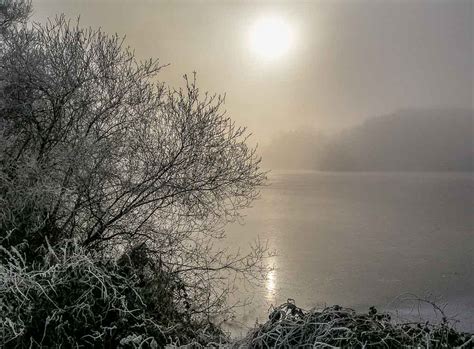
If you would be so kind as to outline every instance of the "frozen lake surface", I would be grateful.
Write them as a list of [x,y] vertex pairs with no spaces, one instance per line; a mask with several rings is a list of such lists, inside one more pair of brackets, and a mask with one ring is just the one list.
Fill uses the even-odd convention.
[[[274,172],[269,175],[269,186],[262,190],[261,197],[252,207],[244,212],[246,216],[243,225],[235,223],[227,228],[227,244],[243,246],[259,237],[279,254],[271,260],[275,269],[262,287],[240,293],[254,296],[253,304],[239,309],[237,321],[243,325],[253,325],[257,318],[263,322],[270,306],[293,298],[299,306],[307,308],[323,304],[338,304],[365,311],[372,305],[384,309],[399,309],[402,313],[408,310],[408,303],[396,301],[397,297],[409,293],[447,303],[446,312],[461,320],[460,328],[474,331],[474,173],[338,173],[316,172]],[[232,332],[240,332],[236,326]]]

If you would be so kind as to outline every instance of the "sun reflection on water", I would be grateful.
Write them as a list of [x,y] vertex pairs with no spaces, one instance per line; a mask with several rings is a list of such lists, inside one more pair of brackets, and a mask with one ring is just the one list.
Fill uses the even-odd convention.
[[266,291],[266,297],[267,301],[274,303],[276,299],[277,287],[277,272],[275,268],[274,268],[268,273],[265,285]]

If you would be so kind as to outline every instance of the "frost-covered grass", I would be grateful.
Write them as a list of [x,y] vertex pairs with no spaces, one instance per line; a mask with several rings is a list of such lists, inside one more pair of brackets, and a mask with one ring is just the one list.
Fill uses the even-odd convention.
[[373,308],[367,313],[358,313],[351,309],[338,306],[333,306],[318,310],[303,310],[290,301],[272,310],[268,321],[251,329],[245,338],[234,341],[219,328],[204,318],[190,317],[175,291],[180,282],[170,275],[151,269],[147,269],[137,260],[106,260],[87,254],[85,250],[71,242],[60,248],[53,248],[48,245],[42,252],[43,258],[32,265],[27,263],[20,252],[13,248],[0,248],[0,346],[7,348],[67,347],[170,348],[184,347],[189,348],[221,347],[230,348],[388,348],[474,348],[474,336],[456,330],[450,321],[445,319],[439,324],[416,322],[395,322],[388,313],[379,313]]
[[416,322],[395,322],[388,313],[378,313],[374,307],[366,314],[358,313],[351,309],[341,307],[336,305],[319,310],[314,309],[307,311],[297,307],[290,301],[274,309],[271,313],[267,322],[252,329],[245,338],[234,343],[234,348],[360,348],[474,348],[474,335],[457,331],[449,321],[445,319],[439,324],[435,324]]
[[157,348],[172,343],[179,345],[193,342],[205,345],[213,341],[221,341],[226,339],[222,331],[204,319],[188,316],[175,292],[178,281],[165,273],[152,272],[136,265],[130,268],[132,261],[108,261],[89,255],[80,247],[72,243],[59,248],[48,248],[43,251],[43,258],[32,265],[27,263],[21,253],[14,248],[8,250],[0,246],[0,347],[5,348],[72,347],[83,348],[94,347]]

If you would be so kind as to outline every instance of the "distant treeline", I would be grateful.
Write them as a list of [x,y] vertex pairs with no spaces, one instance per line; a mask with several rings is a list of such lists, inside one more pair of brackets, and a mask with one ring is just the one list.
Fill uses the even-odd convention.
[[473,127],[474,115],[472,110],[456,109],[435,109],[433,110],[404,110],[388,115],[371,118],[356,127],[344,130],[333,136],[328,136],[313,130],[300,130],[283,133],[274,138],[270,144],[262,150],[265,166],[276,169],[312,169],[334,171],[474,171]]

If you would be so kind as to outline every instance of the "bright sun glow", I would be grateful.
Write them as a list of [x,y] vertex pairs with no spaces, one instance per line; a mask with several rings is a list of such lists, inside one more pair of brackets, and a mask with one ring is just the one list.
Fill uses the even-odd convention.
[[282,57],[286,53],[289,51],[293,43],[293,34],[289,24],[279,17],[264,17],[256,22],[251,29],[250,34],[250,43],[252,51],[256,53],[258,57],[267,60],[271,60]]

